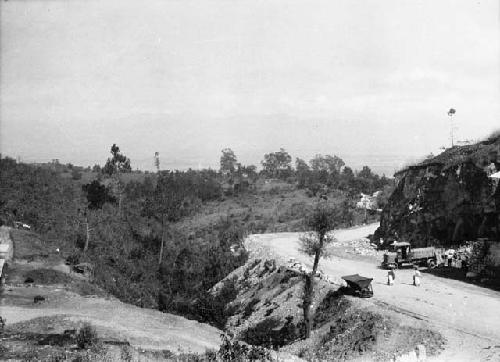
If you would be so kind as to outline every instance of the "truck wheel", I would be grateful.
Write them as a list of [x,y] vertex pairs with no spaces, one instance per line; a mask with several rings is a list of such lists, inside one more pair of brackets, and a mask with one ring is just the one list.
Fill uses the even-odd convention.
[[428,261],[427,259],[427,266],[432,269],[436,267],[436,264],[434,260],[433,259],[429,259]]

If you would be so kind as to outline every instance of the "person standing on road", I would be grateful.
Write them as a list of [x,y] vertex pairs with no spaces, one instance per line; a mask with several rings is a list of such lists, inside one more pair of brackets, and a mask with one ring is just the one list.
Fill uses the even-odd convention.
[[391,286],[394,284],[395,276],[394,268],[392,266],[391,269],[388,271],[387,282],[388,285]]
[[414,270],[413,281],[413,285],[419,287],[421,284],[421,274],[419,270],[417,265],[414,265]]

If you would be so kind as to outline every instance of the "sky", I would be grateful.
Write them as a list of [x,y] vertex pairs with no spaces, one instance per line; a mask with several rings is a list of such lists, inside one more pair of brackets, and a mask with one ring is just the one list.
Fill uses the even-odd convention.
[[114,142],[131,159],[133,168],[152,169],[154,152],[159,152],[162,168],[217,167],[222,148],[231,147],[243,164],[259,164],[264,154],[284,148],[294,157],[309,159],[315,154],[337,154],[356,169],[366,164],[381,173],[390,174],[403,164],[450,145],[450,107],[457,110],[453,117],[455,140],[477,140],[500,128],[500,10],[498,0],[367,0],[363,1],[245,0],[78,1],[1,0],[0,71],[0,150],[2,154],[20,158],[26,162],[42,162],[54,159],[84,166],[104,163]]

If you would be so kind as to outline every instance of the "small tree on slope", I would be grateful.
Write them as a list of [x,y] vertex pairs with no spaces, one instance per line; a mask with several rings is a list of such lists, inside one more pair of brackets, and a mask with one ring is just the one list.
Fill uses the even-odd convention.
[[314,257],[313,267],[310,274],[306,274],[303,301],[303,308],[305,328],[305,338],[309,338],[311,331],[311,318],[310,311],[314,294],[314,278],[317,271],[320,258],[327,255],[326,247],[335,240],[332,235],[327,233],[333,230],[336,224],[336,210],[322,201],[318,203],[311,214],[306,219],[306,225],[311,231],[305,234],[300,237],[300,251]]

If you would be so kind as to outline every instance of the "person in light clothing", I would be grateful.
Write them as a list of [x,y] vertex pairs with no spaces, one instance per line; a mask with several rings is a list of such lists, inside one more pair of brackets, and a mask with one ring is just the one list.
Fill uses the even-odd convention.
[[391,267],[392,268],[388,271],[387,282],[388,285],[391,286],[394,284],[395,277],[395,273],[393,268]]
[[421,284],[421,274],[419,270],[418,271],[418,266],[415,265],[414,268],[415,272],[414,270],[413,281],[413,285],[419,287]]

